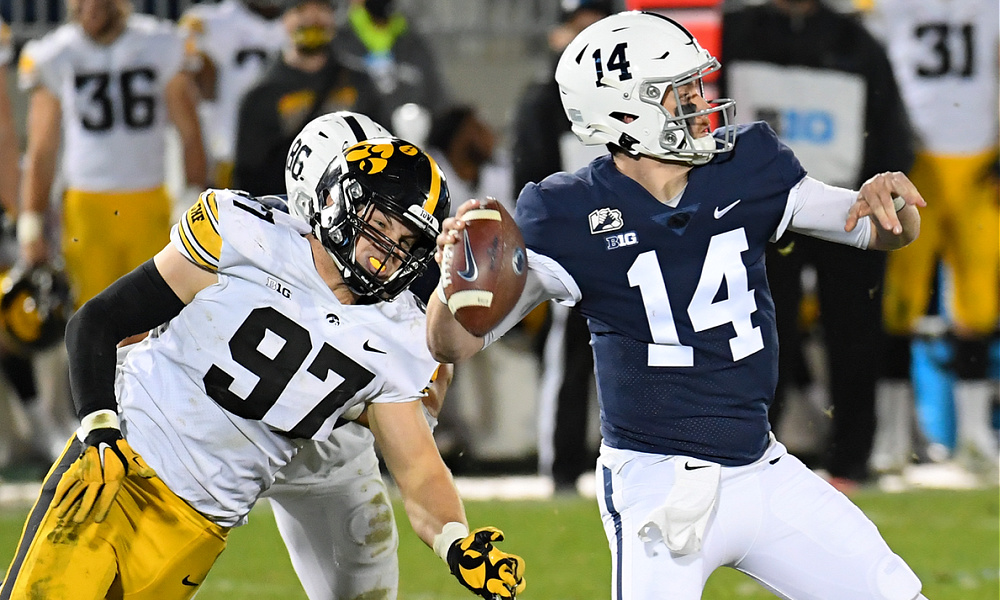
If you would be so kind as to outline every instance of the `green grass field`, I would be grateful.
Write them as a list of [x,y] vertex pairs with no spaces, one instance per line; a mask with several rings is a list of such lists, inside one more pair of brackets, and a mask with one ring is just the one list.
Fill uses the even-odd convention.
[[[997,600],[1000,569],[1000,491],[992,489],[980,491],[923,491],[891,495],[870,491],[856,495],[856,502],[878,526],[889,543],[912,567],[924,582],[924,594],[931,600]],[[526,558],[528,587],[522,598],[544,600],[607,599],[610,592],[609,554],[594,500],[563,498],[543,501],[491,502],[466,502],[467,512],[472,525],[495,524],[504,530],[510,542],[503,544]],[[249,525],[232,532],[229,546],[204,584],[197,600],[228,600],[234,598],[306,600],[299,586],[269,511],[262,507],[254,511]],[[399,505],[395,507],[400,528],[401,600],[467,600],[474,597],[451,578],[442,562],[415,537]],[[728,569],[720,569],[710,578],[704,597],[709,600],[746,600],[774,598],[746,576]],[[27,510],[0,510],[0,563],[9,564]]]

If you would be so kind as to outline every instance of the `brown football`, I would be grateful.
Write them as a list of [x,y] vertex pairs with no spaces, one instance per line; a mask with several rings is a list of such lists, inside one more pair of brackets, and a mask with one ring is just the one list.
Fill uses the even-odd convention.
[[461,325],[472,334],[482,337],[510,313],[523,291],[527,273],[527,257],[522,235],[513,218],[497,200],[488,197],[479,208],[469,211],[462,216],[466,226],[458,242],[445,248],[442,263],[442,285],[449,308]]

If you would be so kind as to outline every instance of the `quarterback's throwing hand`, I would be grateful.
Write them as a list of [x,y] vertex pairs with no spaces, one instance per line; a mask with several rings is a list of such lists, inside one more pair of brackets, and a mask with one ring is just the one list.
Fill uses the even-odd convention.
[[84,449],[80,456],[69,468],[59,481],[55,491],[54,501],[56,513],[60,518],[72,518],[73,522],[82,523],[93,512],[95,522],[101,522],[106,518],[115,498],[127,475],[131,472],[141,477],[148,478],[155,476],[155,471],[133,450],[122,436],[116,417],[105,423],[98,420],[99,426],[87,429],[84,439]]
[[504,539],[502,531],[493,527],[484,527],[475,530],[465,537],[454,541],[447,553],[447,561],[453,575],[466,587],[486,600],[514,599],[516,595],[524,590],[526,583],[523,577],[525,566],[524,561],[521,557],[503,552],[492,545]]

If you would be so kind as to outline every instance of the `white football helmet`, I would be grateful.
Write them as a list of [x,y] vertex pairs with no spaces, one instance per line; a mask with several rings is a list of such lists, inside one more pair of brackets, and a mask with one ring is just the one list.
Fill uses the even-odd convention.
[[[441,223],[450,211],[450,196],[444,175],[432,158],[407,141],[392,137],[385,129],[367,117],[356,113],[338,112],[319,117],[306,125],[291,145],[285,167],[289,212],[307,222],[334,261],[348,287],[359,296],[382,301],[390,301],[408,287],[432,260]],[[387,237],[368,222],[374,208],[397,219],[419,235],[407,248]],[[398,261],[400,266],[388,276],[384,271],[392,261],[385,260],[374,274],[356,260],[356,242],[360,235]]]
[[[708,53],[686,29],[671,19],[655,13],[632,11],[614,14],[586,27],[565,49],[558,63],[555,76],[560,89],[562,102],[573,131],[585,145],[614,144],[633,156],[639,154],[697,165],[706,163],[716,154],[730,151],[733,147],[735,102],[730,99],[711,100],[707,110],[695,110],[693,105],[682,105],[676,88],[694,81],[702,88],[702,78],[720,68],[719,61]],[[693,137],[687,125],[688,119],[716,113],[724,133],[719,140],[711,136]],[[664,94],[673,93],[681,115],[671,115],[662,105]]]
[[286,159],[285,172],[286,190],[290,214],[307,221],[323,207],[316,195],[317,186],[332,159],[348,148],[366,139],[391,137],[390,131],[363,114],[346,111],[323,114],[306,124],[292,143]]

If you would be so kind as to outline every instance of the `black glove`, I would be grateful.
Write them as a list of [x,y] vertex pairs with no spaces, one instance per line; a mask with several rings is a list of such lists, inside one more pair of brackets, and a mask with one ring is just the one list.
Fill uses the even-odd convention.
[[484,527],[475,530],[466,537],[453,542],[447,553],[447,561],[452,574],[466,587],[486,600],[514,599],[516,595],[524,590],[526,583],[523,577],[525,566],[524,560],[519,556],[505,553],[495,548],[492,543],[504,540],[502,531],[493,527]]
[[103,427],[89,431],[84,441],[85,446],[80,456],[62,476],[55,491],[53,502],[58,518],[67,518],[75,508],[72,520],[81,524],[93,510],[95,522],[101,522],[105,519],[126,476],[131,472],[143,478],[154,477],[155,473],[129,445],[117,427]]

